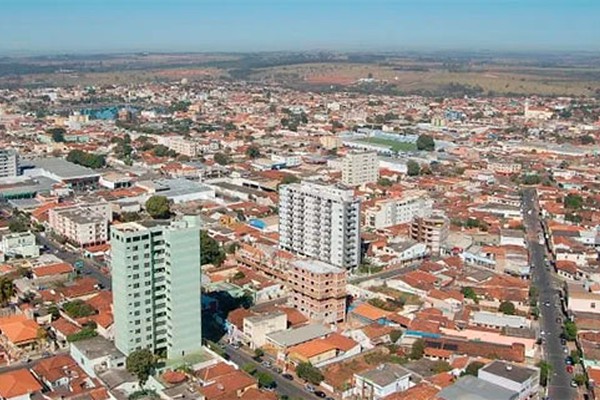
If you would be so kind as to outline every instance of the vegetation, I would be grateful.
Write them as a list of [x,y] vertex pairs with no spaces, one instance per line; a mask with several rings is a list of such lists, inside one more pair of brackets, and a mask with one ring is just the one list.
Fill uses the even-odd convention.
[[71,343],[74,342],[91,338],[96,337],[98,334],[96,330],[92,325],[89,325],[84,327],[78,332],[67,336],[67,341]]
[[218,266],[222,264],[226,257],[225,253],[217,241],[208,235],[207,231],[202,231],[200,235],[201,255],[201,265],[212,264]]
[[390,339],[392,343],[396,343],[401,337],[402,335],[402,331],[398,329],[394,330],[389,334]]
[[300,181],[300,180],[297,176],[290,174],[286,174],[283,178],[279,185],[283,185],[295,183],[299,183]]
[[423,339],[418,339],[413,343],[410,354],[410,358],[414,360],[418,360],[422,358],[424,354],[425,348],[425,343]]
[[385,146],[389,148],[394,152],[398,153],[399,152],[409,152],[414,151],[418,148],[414,143],[406,142],[401,142],[396,140],[377,137],[370,137],[368,138],[360,139],[361,142],[369,143],[379,145]]
[[464,296],[464,297],[472,300],[476,303],[480,302],[479,301],[479,298],[475,292],[473,288],[469,287],[463,287],[461,291],[461,292]]
[[265,372],[260,371],[256,373],[256,377],[260,388],[273,388],[277,385],[273,377],[269,374]]
[[51,136],[53,141],[57,143],[61,143],[66,141],[64,135],[66,134],[66,130],[63,128],[59,127],[55,127],[55,128],[48,129],[47,131]]
[[435,150],[435,142],[433,138],[429,135],[428,135],[423,134],[418,137],[416,144],[418,150],[424,151],[428,151],[430,152]]
[[252,363],[245,363],[241,368],[243,371],[251,375],[253,375],[256,373],[257,369],[257,367]]
[[150,376],[154,371],[156,364],[156,359],[153,353],[148,349],[139,349],[141,350],[136,350],[129,354],[126,360],[126,370],[137,376],[140,387],[144,386]]
[[512,302],[508,301],[505,301],[501,303],[499,307],[499,311],[506,315],[514,315],[516,310],[515,306]]
[[586,375],[582,373],[577,373],[573,378],[573,379],[578,386],[582,386],[586,384],[587,383],[587,379]]
[[319,385],[324,379],[324,377],[320,370],[312,365],[311,363],[299,363],[296,369],[296,373],[298,377],[307,381],[315,385]]
[[231,158],[227,155],[223,153],[219,152],[218,152],[214,154],[213,158],[215,162],[221,165],[226,165],[231,163],[232,162]]
[[26,218],[21,215],[19,215],[19,216],[11,218],[10,222],[9,223],[9,228],[10,232],[14,233],[25,232],[29,230],[29,222]]
[[368,300],[367,302],[371,305],[378,308],[388,311],[397,311],[403,308],[405,303],[403,299],[391,300],[383,300],[379,298],[375,297]]
[[564,324],[564,330],[565,338],[570,341],[572,341],[576,339],[577,335],[577,327],[574,321],[566,321]]
[[0,279],[0,306],[4,307],[9,303],[15,292],[14,289],[13,281],[6,276],[2,276]]
[[256,348],[254,351],[254,357],[255,359],[259,359],[264,356],[264,351],[260,348]]
[[596,142],[594,137],[590,135],[585,135],[580,138],[581,145],[592,145]]
[[417,176],[420,174],[421,170],[421,169],[418,163],[412,160],[409,160],[407,163],[407,172],[408,176]]
[[260,151],[257,146],[249,146],[246,150],[245,155],[252,159],[254,159],[259,158],[261,155]]
[[551,376],[552,370],[552,365],[545,361],[540,361],[537,365],[540,369],[540,384],[544,387],[548,385],[550,374]]
[[479,369],[486,365],[482,362],[476,361],[474,361],[469,364],[468,365],[463,373],[463,375],[468,375],[477,376],[478,374]]
[[451,365],[448,362],[444,360],[437,360],[433,365],[431,369],[435,374],[451,371],[452,369]]
[[160,218],[160,219],[169,218],[170,214],[170,205],[168,199],[164,196],[160,196],[156,195],[151,197],[146,201],[145,206],[146,211],[155,219]]
[[584,201],[582,197],[582,196],[575,194],[568,194],[564,199],[563,201],[564,205],[567,209],[578,210],[582,208]]
[[393,184],[393,183],[390,179],[383,177],[377,181],[378,185],[386,187],[392,186]]
[[177,156],[177,152],[163,145],[156,145],[152,150],[152,152],[155,156],[160,157],[175,157]]
[[72,318],[79,318],[86,317],[92,315],[96,313],[96,311],[93,307],[81,300],[74,300],[63,305],[64,311]]
[[542,180],[540,176],[537,174],[527,174],[522,177],[522,183],[526,185],[535,185],[540,184]]
[[139,221],[141,218],[140,214],[135,212],[123,212],[120,216],[120,221],[123,222],[130,222]]
[[105,157],[101,155],[98,155],[75,149],[69,152],[67,157],[67,161],[86,167],[96,169],[104,167],[105,163]]

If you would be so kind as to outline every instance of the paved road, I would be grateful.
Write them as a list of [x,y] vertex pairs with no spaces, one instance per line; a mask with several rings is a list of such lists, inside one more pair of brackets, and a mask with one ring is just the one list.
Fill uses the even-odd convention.
[[242,350],[233,348],[230,344],[225,345],[225,350],[231,361],[232,361],[241,367],[245,364],[250,363],[255,365],[258,371],[265,372],[271,375],[277,384],[276,391],[279,395],[287,395],[289,399],[308,399],[312,398],[317,399],[317,397],[304,390],[302,386],[299,382],[286,380],[279,374],[264,367],[256,361],[248,354]]
[[[564,319],[561,308],[558,290],[553,286],[552,271],[545,267],[545,246],[539,243],[538,238],[541,232],[541,223],[538,212],[538,206],[535,189],[525,189],[524,194],[524,219],[527,232],[530,261],[534,267],[533,274],[533,285],[538,288],[541,319],[541,330],[545,331],[544,356],[545,360],[551,364],[553,369],[548,388],[548,396],[553,400],[567,400],[575,398],[576,392],[570,385],[572,377],[566,370],[565,359],[566,355],[560,342],[560,335],[562,331],[562,325],[556,322],[557,318]],[[549,306],[544,305],[549,302]]]
[[81,269],[81,273],[85,276],[89,276],[94,278],[106,289],[110,290],[111,286],[111,280],[110,276],[103,274],[100,269],[102,265],[95,261],[88,258],[85,258],[80,254],[66,250],[46,236],[36,232],[36,235],[38,244],[46,246],[49,250],[51,252],[68,263],[75,264],[76,261],[80,260],[84,260],[84,265]]

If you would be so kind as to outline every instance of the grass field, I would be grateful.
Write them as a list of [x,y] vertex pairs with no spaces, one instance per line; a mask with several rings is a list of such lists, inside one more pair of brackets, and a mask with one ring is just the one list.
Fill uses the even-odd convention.
[[381,138],[370,137],[370,138],[361,139],[360,141],[362,142],[380,145],[391,147],[392,151],[399,152],[408,152],[417,150],[416,144],[410,143],[401,142],[389,139]]

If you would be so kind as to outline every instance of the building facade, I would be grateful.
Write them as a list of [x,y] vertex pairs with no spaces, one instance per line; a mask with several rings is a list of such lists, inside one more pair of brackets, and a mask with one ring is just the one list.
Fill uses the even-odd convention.
[[168,359],[178,358],[197,351],[201,348],[201,319],[200,224],[197,217],[187,216],[169,223],[145,222],[120,224],[114,227],[111,233],[114,319],[115,323],[115,343],[118,349],[127,354],[137,349],[148,348],[155,352],[166,352]]
[[30,232],[20,232],[16,233],[11,233],[2,236],[0,242],[0,261],[3,256],[16,257],[21,257],[26,258],[39,256],[39,247],[36,243],[36,238],[34,234]]
[[376,229],[383,229],[392,226],[405,223],[409,223],[416,217],[426,217],[432,214],[433,200],[420,193],[410,193],[398,199],[384,199],[376,203],[375,206],[365,210],[365,222],[367,226]]
[[100,203],[89,203],[65,207],[56,208],[49,210],[49,227],[56,233],[62,236],[71,243],[80,247],[84,247],[106,243],[108,239],[108,226],[112,219],[112,210],[109,203],[102,202]]
[[376,152],[351,152],[345,156],[342,162],[342,183],[349,186],[357,186],[378,181],[379,175],[379,163]]
[[291,263],[288,273],[288,286],[291,292],[290,301],[292,306],[297,309],[307,317],[317,322],[330,323],[336,323],[345,320],[346,312],[346,294],[347,270],[316,260],[298,260]]
[[18,175],[18,156],[15,150],[7,149],[2,149],[0,152],[0,178],[13,177]]
[[441,213],[434,213],[427,217],[418,217],[413,220],[410,230],[411,238],[419,242],[426,244],[433,254],[439,254],[441,246],[447,239],[449,230],[449,222],[447,217]]
[[299,184],[283,185],[280,190],[279,217],[280,248],[301,255],[314,258],[341,268],[355,268],[360,262],[360,199],[355,196],[353,190],[344,187],[304,182]]

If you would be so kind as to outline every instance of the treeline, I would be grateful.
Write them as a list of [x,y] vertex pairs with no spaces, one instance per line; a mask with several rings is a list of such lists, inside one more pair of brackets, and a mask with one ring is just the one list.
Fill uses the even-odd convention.
[[86,167],[96,169],[101,168],[105,166],[105,157],[102,155],[98,155],[80,150],[73,150],[69,152],[67,157],[67,161]]

